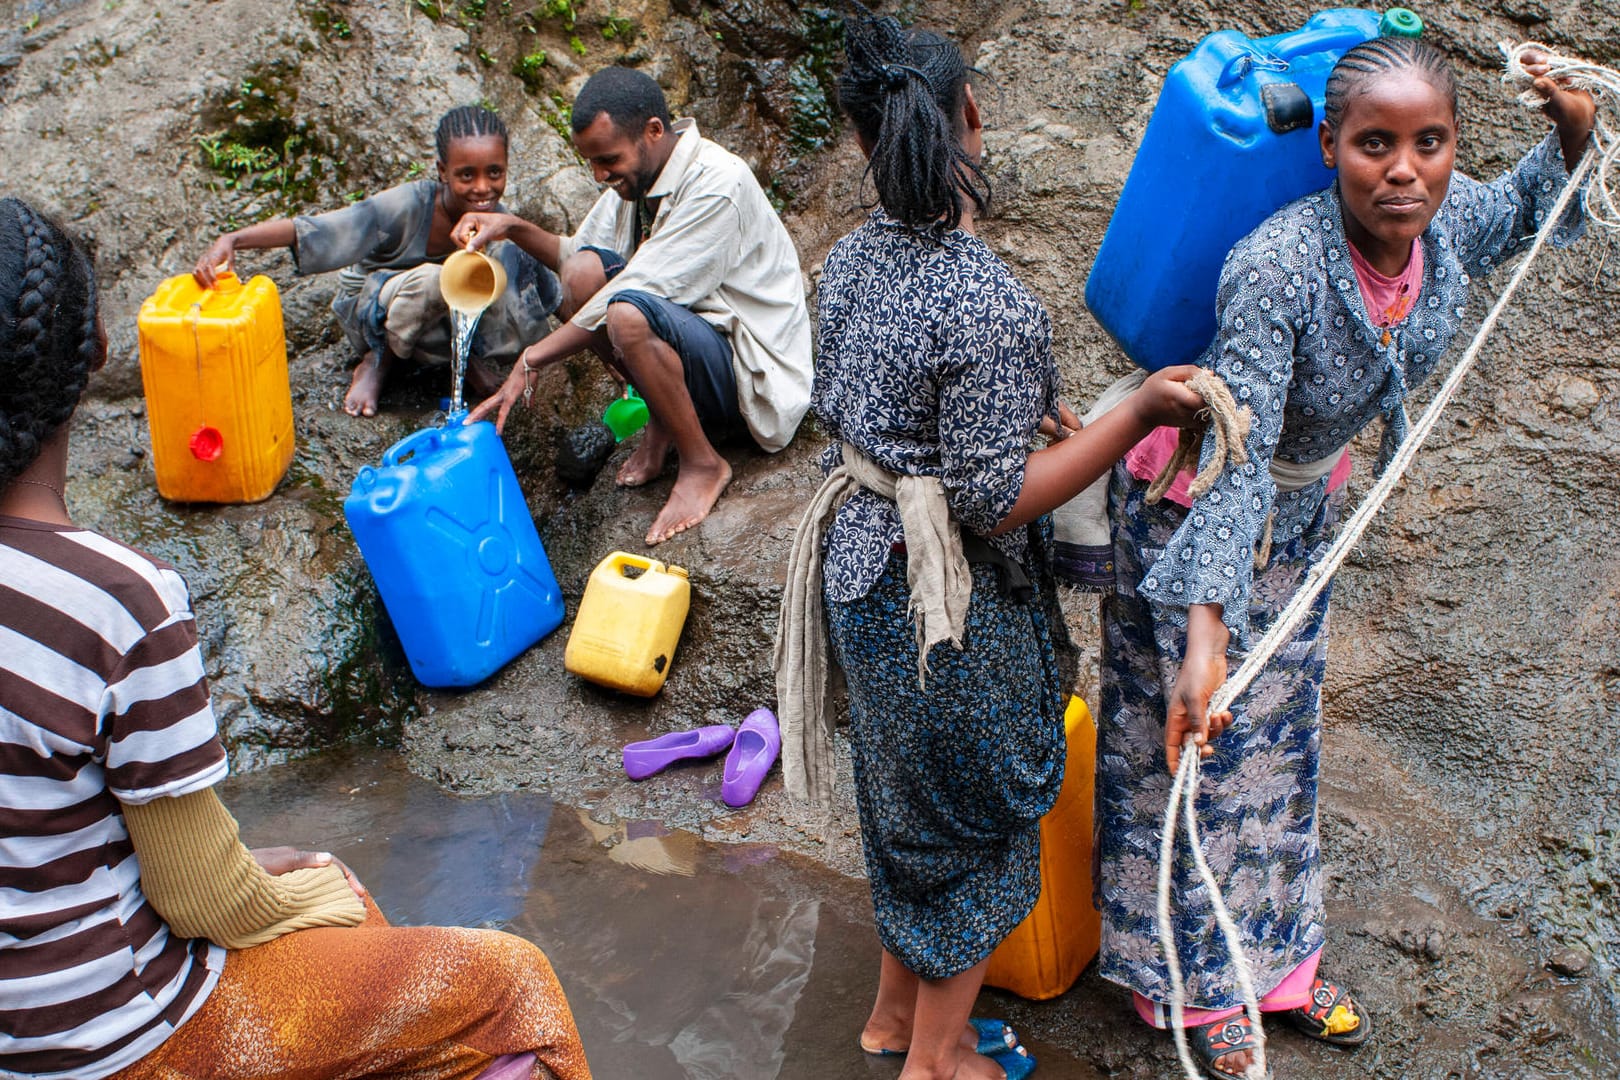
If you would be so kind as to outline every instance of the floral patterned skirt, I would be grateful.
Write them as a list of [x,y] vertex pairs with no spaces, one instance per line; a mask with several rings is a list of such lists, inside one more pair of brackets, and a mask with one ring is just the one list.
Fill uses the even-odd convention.
[[[1239,928],[1258,992],[1263,995],[1324,944],[1324,921],[1316,812],[1329,587],[1319,595],[1302,627],[1233,706],[1233,724],[1214,742],[1215,754],[1203,761],[1197,811],[1204,852]],[[1112,473],[1109,502],[1118,590],[1103,600],[1101,689],[1096,780],[1098,906],[1102,916],[1101,975],[1158,1002],[1168,1001],[1171,991],[1155,923],[1157,872],[1162,823],[1171,781],[1162,750],[1168,695],[1186,651],[1185,612],[1156,607],[1137,595],[1136,587],[1187,513],[1166,499],[1152,506],[1143,502],[1147,486],[1120,465]],[[1172,880],[1171,910],[1189,1005],[1215,1011],[1242,1004],[1228,950],[1183,838]],[[1343,494],[1329,497],[1304,534],[1274,548],[1269,564],[1256,574],[1250,602],[1251,640],[1259,639],[1297,590],[1311,566],[1327,553]]]
[[896,553],[866,597],[847,603],[825,601],[831,653],[845,673],[849,694],[850,732],[857,805],[879,939],[886,950],[914,973],[929,980],[953,976],[981,962],[1032,909],[1039,894],[1039,818],[1052,806],[1062,782],[1066,755],[1060,684],[1046,603],[1049,581],[1035,580],[1035,599],[1023,603],[1001,594],[999,569],[972,564],[973,586],[963,649],[940,643],[930,653],[926,688],[918,685],[917,644],[910,616],[905,556]]

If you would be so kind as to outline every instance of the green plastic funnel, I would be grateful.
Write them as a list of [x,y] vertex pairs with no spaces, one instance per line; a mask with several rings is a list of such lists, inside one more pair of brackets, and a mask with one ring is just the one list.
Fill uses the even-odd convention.
[[635,391],[633,387],[627,385],[625,395],[609,404],[602,415],[602,421],[613,433],[616,440],[621,442],[642,429],[647,422],[649,414],[645,402]]

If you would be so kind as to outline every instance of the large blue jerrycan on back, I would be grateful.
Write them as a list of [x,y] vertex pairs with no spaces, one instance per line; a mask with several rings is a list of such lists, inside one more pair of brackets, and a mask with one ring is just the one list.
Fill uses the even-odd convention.
[[1298,31],[1253,40],[1230,29],[1210,34],[1169,72],[1088,279],[1084,298],[1090,311],[1136,364],[1149,370],[1197,360],[1216,331],[1215,301],[1221,265],[1230,247],[1284,204],[1331,184],[1333,174],[1322,165],[1317,132],[1328,74],[1345,51],[1379,34],[1380,15],[1364,9],[1334,9],[1317,13]]
[[344,504],[345,516],[400,639],[415,677],[430,688],[477,684],[561,624],[565,612],[560,590],[501,440],[490,422],[464,424],[454,415],[448,426],[415,432],[386,450],[379,467],[362,467]]

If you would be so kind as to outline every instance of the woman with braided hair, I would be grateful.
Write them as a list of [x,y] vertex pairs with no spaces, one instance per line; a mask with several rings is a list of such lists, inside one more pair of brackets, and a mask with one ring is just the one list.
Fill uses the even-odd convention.
[[[460,106],[444,114],[435,131],[437,178],[407,182],[330,213],[266,220],[219,237],[199,259],[192,273],[201,287],[210,287],[220,272],[234,269],[237,250],[289,247],[300,275],[342,270],[331,308],[359,359],[343,403],[352,416],[374,416],[384,381],[396,360],[409,359],[421,365],[443,365],[452,360],[450,314],[437,285],[440,264],[457,246],[450,234],[465,214],[498,211],[508,180],[508,134],[498,115],[479,106]],[[487,253],[503,262],[508,288],[481,316],[473,345],[475,359],[509,364],[525,347],[548,333],[548,317],[561,303],[561,289],[554,272],[512,243],[493,243]],[[476,363],[469,366],[469,378],[479,394],[488,394],[500,381]]]
[[588,1080],[589,1072],[566,1000],[543,953],[523,940],[494,931],[390,927],[346,868],[329,854],[279,847],[248,851],[212,788],[226,773],[185,583],[171,567],[72,523],[64,500],[71,419],[91,375],[106,358],[92,271],[85,252],[55,224],[15,198],[0,199],[0,1077],[63,1080],[378,1076],[468,1077],[498,1066],[500,1076]]
[[904,1053],[904,1079],[1021,1080],[1034,1066],[1014,1035],[998,1021],[968,1021],[991,951],[1031,911],[1039,892],[1039,820],[1058,794],[1064,771],[1063,691],[1052,638],[1063,627],[1050,574],[1050,511],[1101,475],[1117,457],[1158,424],[1187,424],[1203,401],[1183,384],[1193,367],[1159,372],[1121,406],[1068,438],[1031,453],[1038,430],[1058,424],[1057,381],[1046,310],[973,231],[989,204],[979,109],[958,47],[934,32],[903,30],[893,18],[867,17],[846,23],[847,66],[837,90],[868,162],[877,203],[867,220],[833,247],[819,283],[820,346],[811,405],[833,440],[822,463],[829,476],[795,539],[777,665],[789,789],[825,798],[832,782],[825,718],[819,716],[822,614],[831,654],[847,677],[856,802],[882,954],[876,999],[859,1041],[869,1053]]
[[[1332,544],[1351,438],[1381,416],[1385,424],[1384,461],[1405,436],[1408,389],[1429,376],[1462,325],[1471,283],[1529,245],[1562,190],[1592,131],[1594,102],[1542,76],[1535,85],[1556,128],[1508,173],[1487,185],[1455,172],[1457,86],[1444,56],[1416,39],[1388,36],[1349,49],[1329,77],[1319,138],[1323,164],[1338,172],[1335,185],[1281,209],[1231,249],[1220,275],[1217,334],[1202,360],[1252,413],[1246,464],[1228,466],[1208,492],[1193,499],[1183,478],[1165,500],[1149,506],[1144,495],[1177,439],[1157,432],[1113,470],[1110,496],[1116,591],[1104,601],[1097,793],[1101,975],[1132,989],[1137,1012],[1157,1028],[1170,1026],[1172,988],[1155,926],[1157,862],[1165,806],[1184,742],[1191,735],[1204,759],[1197,803],[1203,847],[1238,926],[1263,1010],[1326,1044],[1348,1049],[1366,1042],[1372,1022],[1345,986],[1317,972],[1325,938],[1321,859],[1316,813],[1328,599],[1324,588],[1300,629],[1227,712],[1205,718],[1211,697],[1226,679],[1228,650],[1246,649],[1270,627]],[[1171,907],[1178,955],[1187,969],[1185,1026],[1205,1072],[1216,1079],[1244,1077],[1256,1045],[1223,935],[1189,853],[1183,852],[1172,870]],[[1552,233],[1555,244],[1569,244],[1581,227],[1578,209]]]

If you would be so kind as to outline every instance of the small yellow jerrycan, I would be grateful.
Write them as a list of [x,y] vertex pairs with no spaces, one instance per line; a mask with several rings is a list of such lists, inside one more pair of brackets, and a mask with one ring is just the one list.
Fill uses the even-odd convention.
[[566,670],[590,681],[633,695],[650,698],[659,692],[668,674],[690,604],[690,585],[686,569],[616,550],[601,562],[590,575],[567,644],[564,660]]
[[1057,801],[1040,823],[1040,896],[1032,911],[991,954],[984,978],[984,984],[1005,989],[1025,998],[1044,1001],[1067,992],[1099,949],[1101,920],[1092,900],[1092,862],[1096,727],[1083,699],[1071,696],[1065,715],[1067,742],[1066,773]]
[[169,278],[144,302],[138,315],[139,348],[157,487],[164,499],[189,502],[239,503],[260,501],[273,493],[294,453],[294,431],[282,315],[278,291],[268,276],[255,276],[244,285],[233,273],[223,273],[212,288],[202,289],[189,274]]

